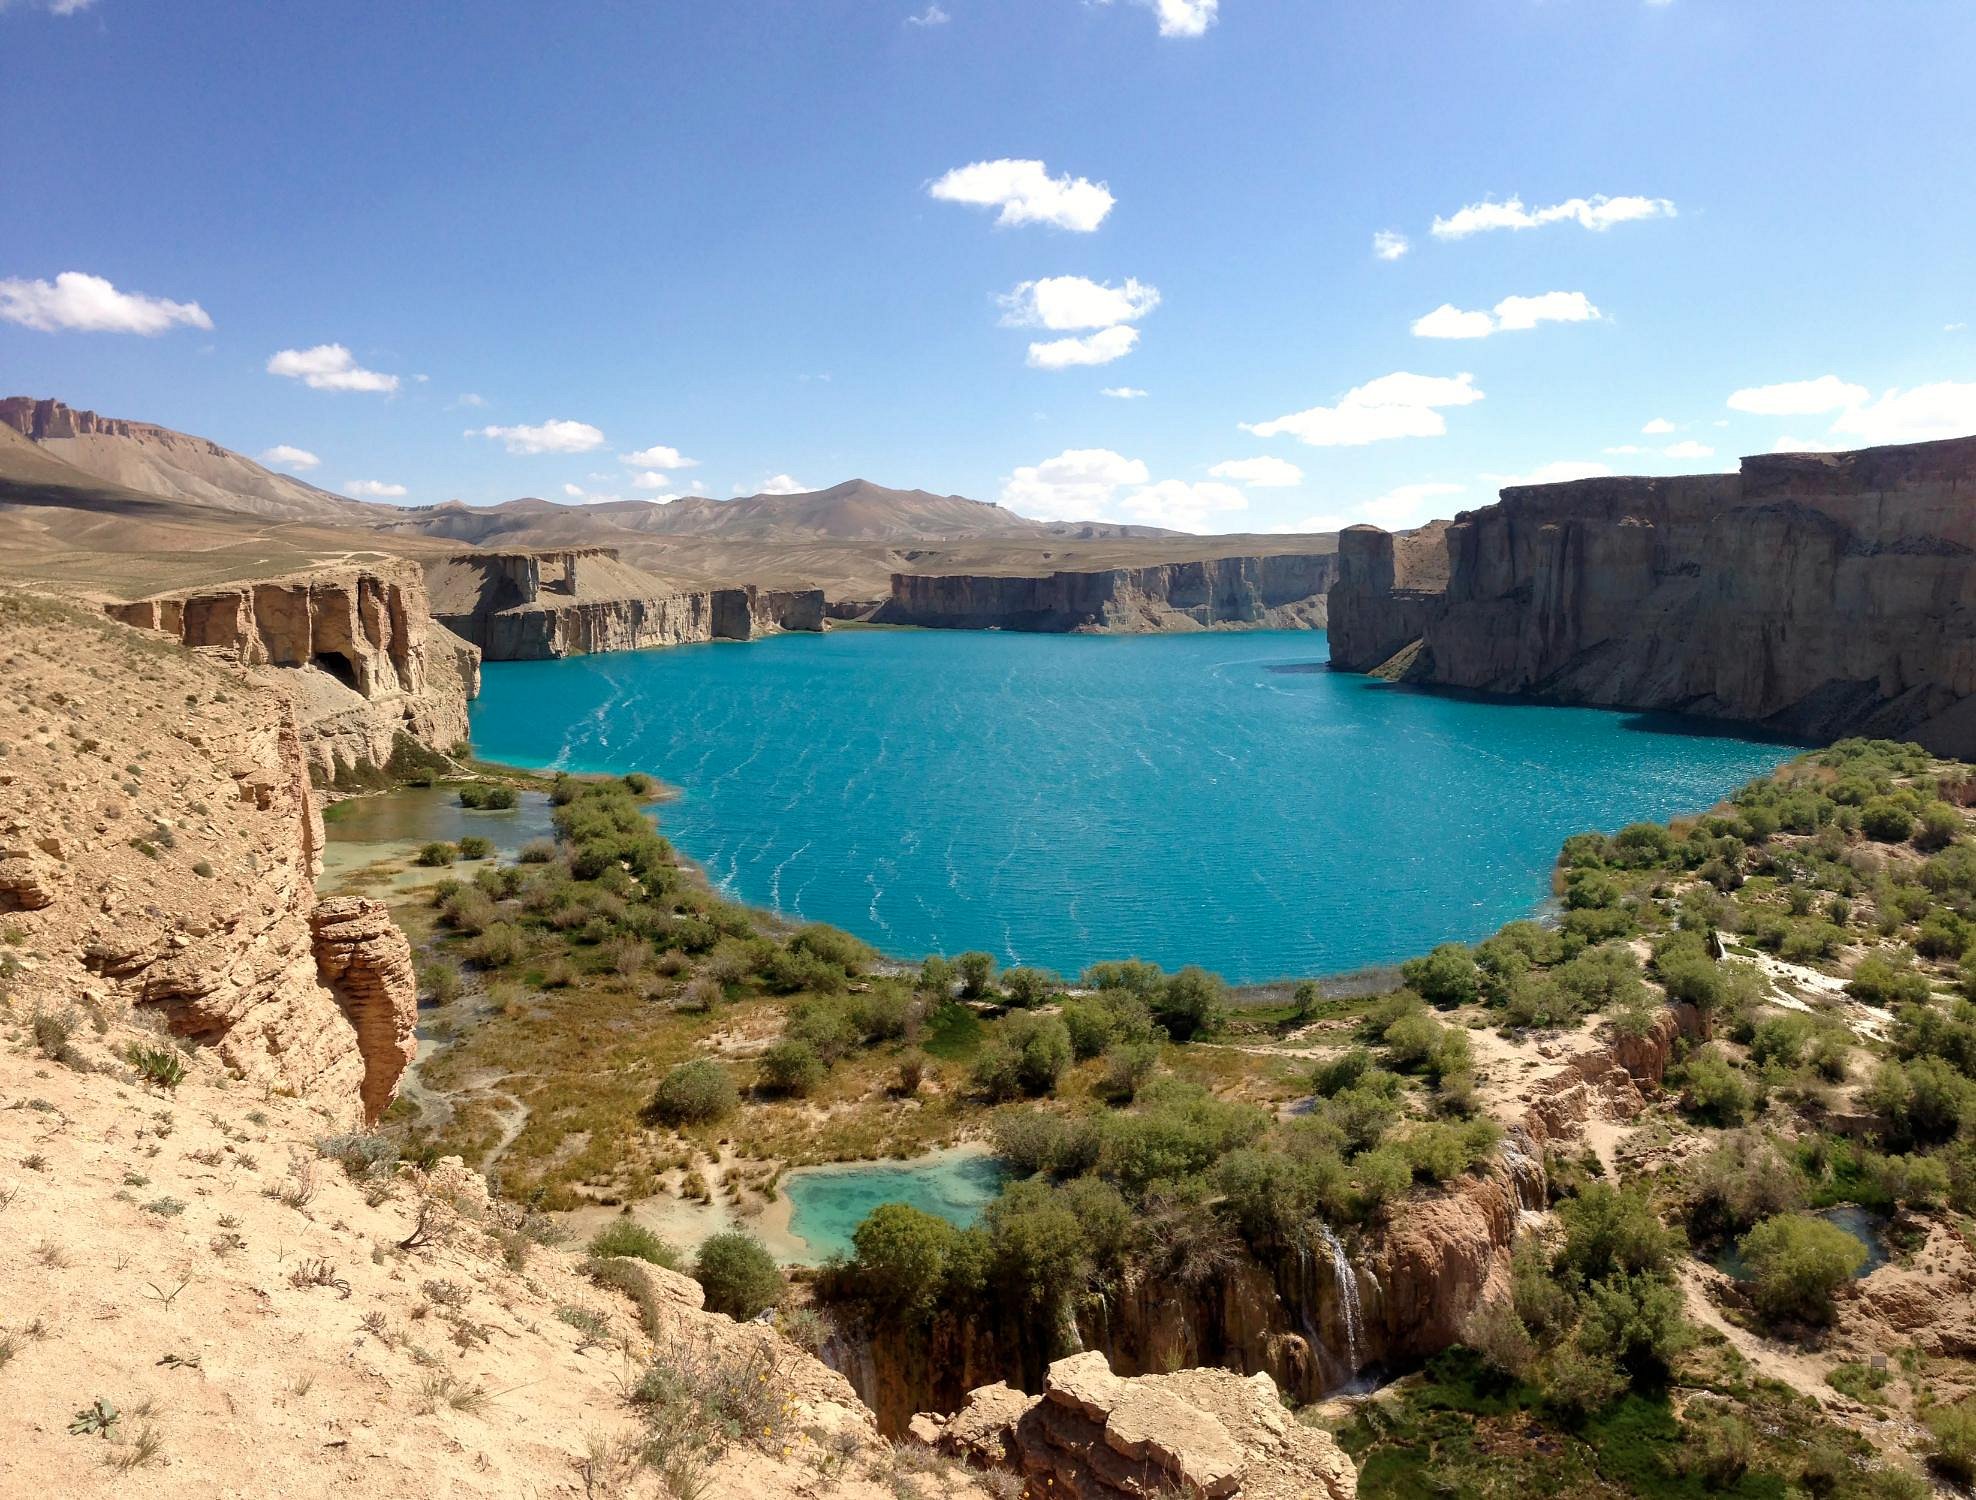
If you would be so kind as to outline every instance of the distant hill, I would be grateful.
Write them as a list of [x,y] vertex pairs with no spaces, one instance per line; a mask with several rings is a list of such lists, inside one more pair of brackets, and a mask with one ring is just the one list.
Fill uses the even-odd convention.
[[600,538],[605,529],[652,537],[697,537],[729,542],[786,543],[837,542],[919,542],[1000,537],[1029,540],[1061,536],[1090,540],[1177,535],[1155,528],[1098,522],[1046,523],[1026,518],[997,505],[960,496],[890,488],[857,478],[817,491],[792,494],[759,494],[730,501],[690,495],[668,501],[623,500],[571,506],[532,497],[480,508],[456,503],[403,509],[385,523],[391,528],[476,543],[537,544]]
[[[337,524],[370,524],[375,507],[337,495],[294,477],[277,473],[214,442],[148,423],[101,417],[95,412],[71,408],[58,400],[12,397],[0,399],[0,425],[29,440],[42,455],[96,480],[143,494],[269,518]],[[20,476],[6,464],[19,458],[18,445],[10,445],[0,456],[0,474]]]

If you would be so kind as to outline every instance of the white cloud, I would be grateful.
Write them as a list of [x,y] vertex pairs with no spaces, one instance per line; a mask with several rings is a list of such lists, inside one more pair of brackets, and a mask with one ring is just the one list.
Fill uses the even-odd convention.
[[1831,430],[1834,436],[1854,439],[1857,446],[1924,441],[1976,433],[1976,383],[1938,382],[1904,390],[1890,389],[1870,404],[1858,403],[1838,416]]
[[631,479],[632,486],[637,489],[650,490],[670,490],[673,482],[667,474],[658,471],[646,470],[635,473]]
[[1000,209],[996,222],[1006,228],[1040,222],[1076,232],[1094,232],[1116,202],[1105,184],[1065,175],[1052,178],[1042,160],[997,159],[950,170],[929,186],[929,194],[939,200]]
[[1969,325],[1965,322],[1959,321],[1947,323],[1943,325],[1943,331],[1951,333],[1965,331]]
[[[95,0],[27,0],[28,8],[44,8],[56,17],[65,17],[79,14],[88,9]],[[8,9],[13,0],[0,0],[0,12]]]
[[360,368],[349,349],[339,344],[324,344],[301,350],[281,350],[267,361],[267,373],[283,377],[299,379],[312,389],[385,393],[393,393],[399,388],[399,377]]
[[620,502],[622,497],[616,493],[606,493],[590,491],[574,483],[565,483],[562,487],[563,492],[572,504],[587,505],[595,505]]
[[1012,511],[1038,520],[1076,520],[1097,518],[1107,510],[1120,487],[1147,484],[1150,476],[1145,464],[1107,449],[1069,449],[1037,465],[1018,467],[1002,487],[1000,502]]
[[1101,388],[1100,394],[1106,397],[1123,400],[1144,399],[1149,393],[1144,389],[1127,386]]
[[1677,216],[1675,206],[1670,200],[1635,196],[1572,198],[1556,205],[1528,210],[1518,196],[1499,202],[1492,200],[1466,205],[1451,216],[1434,218],[1430,232],[1439,239],[1457,239],[1481,232],[1502,229],[1522,230],[1559,222],[1573,221],[1590,230],[1603,231],[1619,223],[1649,218]]
[[1167,480],[1132,491],[1119,502],[1119,511],[1130,522],[1190,532],[1201,531],[1211,516],[1247,510],[1248,498],[1231,485],[1210,482],[1192,483],[1179,480]]
[[286,444],[277,444],[259,455],[260,462],[266,465],[278,466],[300,471],[316,468],[320,463],[319,457],[312,452]]
[[1160,305],[1158,289],[1129,277],[1119,288],[1077,276],[1057,276],[1022,282],[1010,292],[999,297],[1003,326],[1038,327],[1054,331],[1110,327],[1140,320]]
[[1772,446],[1772,453],[1807,453],[1839,451],[1848,445],[1826,438],[1803,438],[1791,436],[1779,437]]
[[1241,424],[1242,430],[1261,437],[1290,435],[1312,446],[1357,446],[1389,439],[1443,435],[1447,426],[1440,408],[1465,406],[1484,399],[1484,393],[1473,385],[1473,376],[1465,372],[1455,377],[1431,377],[1396,371],[1348,391],[1334,407],[1319,406],[1261,423]]
[[1672,459],[1687,460],[1714,458],[1716,450],[1712,446],[1693,440],[1687,440],[1670,445],[1663,450],[1664,456]]
[[482,408],[488,405],[484,397],[474,392],[466,392],[459,395],[452,404],[457,408]]
[[1447,516],[1453,508],[1441,503],[1447,497],[1463,493],[1466,487],[1456,483],[1424,482],[1398,486],[1368,501],[1348,506],[1341,510],[1309,516],[1284,529],[1295,532],[1317,532],[1336,531],[1353,524],[1368,524],[1395,531],[1409,529],[1439,516]]
[[1669,434],[1675,431],[1675,425],[1670,421],[1658,417],[1648,421],[1641,430],[1644,435],[1662,435]]
[[1127,324],[1103,329],[1087,336],[1032,343],[1028,346],[1027,362],[1031,367],[1052,370],[1109,363],[1127,354],[1135,347],[1139,337],[1139,330]]
[[367,498],[390,499],[404,497],[407,493],[406,487],[400,484],[368,480],[346,482],[343,487],[346,492],[354,496]]
[[1492,314],[1486,311],[1463,311],[1450,304],[1444,304],[1431,312],[1416,319],[1410,326],[1410,331],[1417,337],[1459,339],[1487,337],[1497,329]]
[[677,448],[656,444],[632,453],[619,455],[620,461],[629,467],[663,469],[686,468],[698,466],[699,461],[685,456]]
[[1487,482],[1499,488],[1560,483],[1579,479],[1611,476],[1614,472],[1609,465],[1592,461],[1574,460],[1557,460],[1539,466],[1527,473],[1518,475],[1488,474],[1482,476]]
[[924,11],[907,15],[906,24],[918,27],[933,27],[943,25],[951,21],[951,16],[937,2],[928,5]]
[[553,419],[537,425],[490,426],[466,431],[465,436],[479,436],[503,441],[509,453],[523,455],[550,453],[579,453],[592,451],[604,445],[605,437],[599,429],[587,423],[562,419]]
[[58,274],[55,280],[0,279],[0,319],[39,331],[118,332],[154,336],[180,324],[210,330],[214,324],[200,305],[120,291],[103,277],[72,271]]
[[1291,488],[1303,483],[1304,472],[1296,465],[1275,456],[1262,456],[1248,459],[1224,461],[1213,466],[1208,472],[1212,478],[1232,480],[1255,488]]
[[1139,0],[1157,12],[1159,35],[1166,37],[1200,37],[1217,19],[1219,0]]
[[1414,321],[1410,331],[1418,337],[1460,339],[1485,337],[1497,331],[1526,331],[1546,322],[1580,322],[1601,320],[1602,314],[1582,292],[1553,291],[1533,296],[1508,296],[1497,303],[1492,311],[1463,311],[1448,303]]
[[1382,230],[1375,233],[1372,240],[1373,253],[1378,260],[1390,262],[1398,260],[1408,253],[1411,246],[1407,236],[1397,231]]
[[781,473],[766,478],[758,488],[758,493],[769,495],[784,495],[810,493],[810,487],[786,473]]
[[1812,415],[1842,410],[1859,405],[1868,399],[1869,393],[1864,387],[1842,381],[1829,374],[1814,379],[1739,389],[1728,396],[1727,405],[1733,410],[1757,415],[1776,416]]

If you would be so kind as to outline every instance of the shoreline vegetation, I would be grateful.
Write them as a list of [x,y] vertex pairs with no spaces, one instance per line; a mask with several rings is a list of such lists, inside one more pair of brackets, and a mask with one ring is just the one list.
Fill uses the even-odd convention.
[[[1116,1289],[1148,1277],[1208,1286],[1243,1259],[1267,1266],[1322,1239],[1353,1253],[1497,1161],[1539,1071],[1572,1038],[1647,1038],[1667,1004],[1686,1006],[1700,1023],[1646,1114],[1547,1155],[1549,1213],[1516,1246],[1511,1298],[1473,1313],[1455,1350],[1329,1419],[1363,1466],[1362,1494],[1409,1495],[1481,1434],[1536,1422],[1608,1493],[1786,1495],[1781,1474],[1824,1474],[1803,1493],[1892,1500],[1920,1494],[1905,1471],[1864,1461],[1858,1439],[1821,1437],[1811,1409],[1784,1413],[1753,1358],[1772,1341],[1807,1349],[1856,1304],[1846,1288],[1866,1249],[1815,1212],[1846,1203],[1885,1217],[1897,1266],[1976,1209],[1976,787],[1976,772],[1909,746],[1851,740],[1798,758],[1702,814],[1566,840],[1554,874],[1555,920],[1514,922],[1480,944],[1445,943],[1405,963],[1383,991],[1337,997],[1300,984],[1284,1005],[1238,1005],[1214,976],[1127,962],[1092,965],[1075,985],[974,954],[890,966],[849,933],[782,922],[724,899],[678,859],[623,780],[507,773],[553,802],[557,840],[505,866],[478,861],[397,904],[420,952],[432,1049],[387,1125],[412,1152],[465,1155],[524,1207],[566,1214],[595,1234],[647,1236],[651,1259],[753,1288],[735,1304],[899,1358],[965,1323],[1010,1350],[1009,1379],[1063,1350]],[[909,1159],[968,1142],[988,1144],[1010,1175],[979,1224],[965,1229],[906,1204],[877,1208],[855,1232],[851,1257],[781,1276],[765,1239],[743,1227],[672,1246],[639,1209],[661,1202],[775,1229],[791,1166]],[[1960,1463],[1976,1419],[1950,1362],[1914,1351],[1887,1394],[1943,1465]],[[1661,1489],[1611,1486],[1643,1463],[1641,1446],[1672,1449]],[[1751,1273],[1696,1290],[1697,1264],[1733,1248]],[[1489,1458],[1517,1484],[1543,1449]],[[1678,1393],[1699,1381],[1717,1403],[1697,1417]]]

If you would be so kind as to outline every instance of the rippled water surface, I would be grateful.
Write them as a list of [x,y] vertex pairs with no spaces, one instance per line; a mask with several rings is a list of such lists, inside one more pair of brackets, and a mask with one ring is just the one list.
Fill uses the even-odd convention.
[[1239,983],[1395,961],[1446,938],[1476,939],[1543,902],[1556,849],[1569,833],[1698,810],[1790,755],[1789,747],[1683,732],[1624,713],[1458,701],[1322,670],[1326,638],[1307,632],[1120,637],[847,630],[758,641],[488,666],[473,717],[477,752],[508,764],[654,773],[684,792],[661,813],[665,832],[737,898],[848,928],[895,956],[985,948],[1003,959],[1073,972],[1097,958],[1139,956],[1172,967],[1196,961]]

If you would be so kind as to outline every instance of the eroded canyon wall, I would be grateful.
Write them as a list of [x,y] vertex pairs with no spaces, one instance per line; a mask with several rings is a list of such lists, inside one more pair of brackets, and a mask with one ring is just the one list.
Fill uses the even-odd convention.
[[821,631],[826,607],[820,589],[778,590],[744,586],[678,591],[620,561],[616,549],[597,547],[550,552],[457,554],[427,565],[438,621],[481,649],[487,660],[528,660],[728,639],[744,640],[785,631]]
[[1445,527],[1443,587],[1394,567],[1383,534],[1359,527],[1341,537],[1341,571],[1331,599],[1333,665],[1433,685],[1617,707],[1669,710],[1739,721],[1814,741],[1856,734],[1915,739],[1946,755],[1976,755],[1976,437],[1837,453],[1746,457],[1736,474],[1664,478],[1611,478],[1505,489],[1498,504],[1461,515]]
[[388,561],[315,570],[301,574],[105,605],[108,615],[249,668],[292,698],[306,761],[319,780],[337,781],[353,771],[389,764],[402,734],[442,754],[469,737],[468,702],[478,692],[479,652],[432,620],[418,564]]
[[412,1054],[416,1001],[409,946],[381,903],[357,897],[319,905],[313,889],[322,849],[321,824],[293,700],[241,670],[52,601],[0,590],[0,686],[13,710],[0,771],[0,914],[18,935],[14,984],[29,1007],[107,1025],[124,1011],[153,1018],[172,1034],[210,1048],[238,1077],[320,1100],[333,1113],[381,1114]]
[[999,629],[1044,632],[1103,631],[1126,633],[1225,627],[1324,628],[1328,595],[1335,577],[1336,555],[1329,552],[1232,557],[1024,577],[981,574],[926,575],[894,573],[891,596],[872,617],[880,622],[938,628]]

